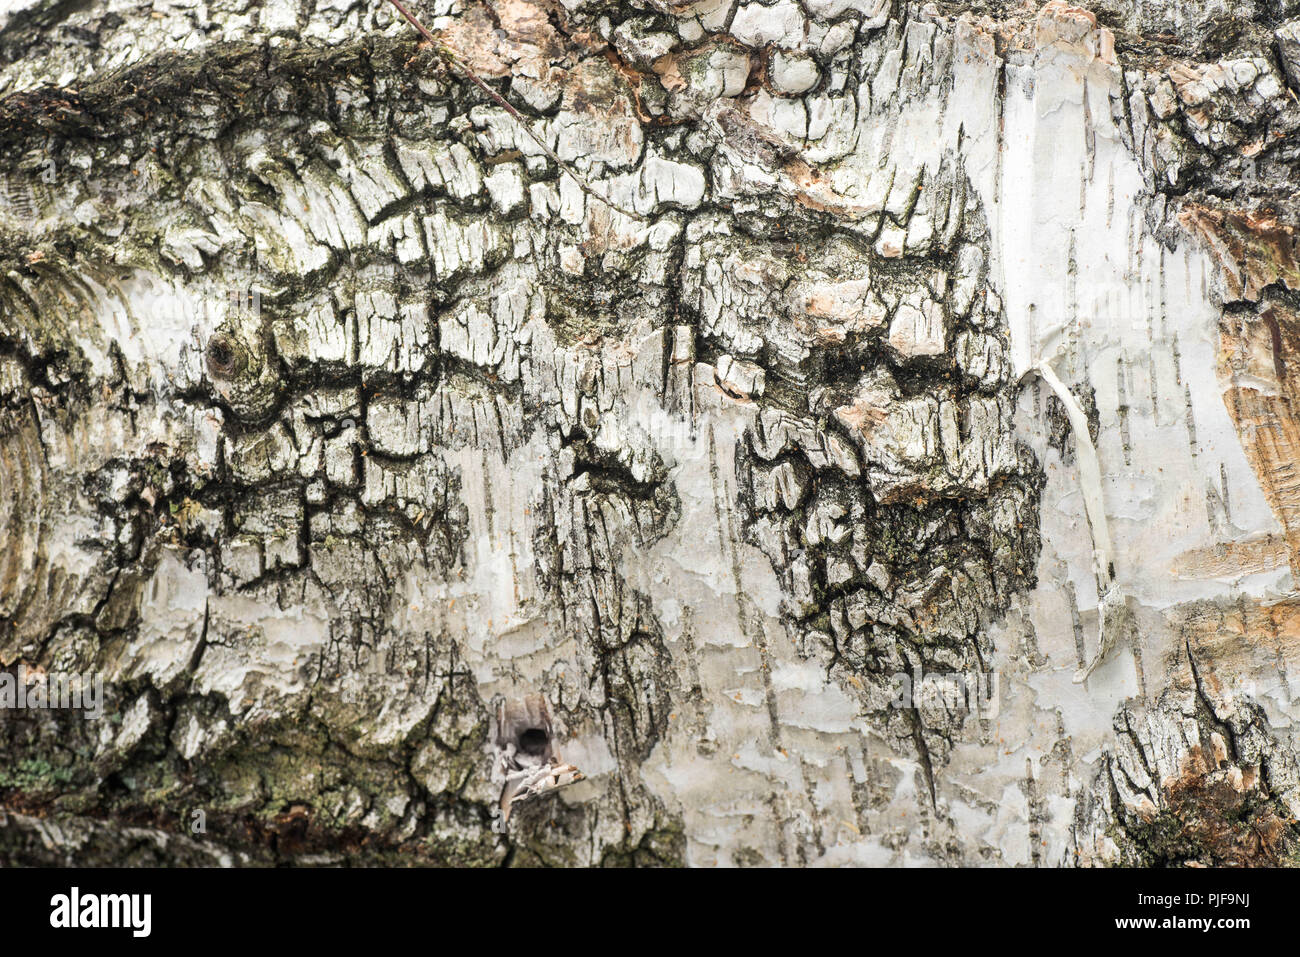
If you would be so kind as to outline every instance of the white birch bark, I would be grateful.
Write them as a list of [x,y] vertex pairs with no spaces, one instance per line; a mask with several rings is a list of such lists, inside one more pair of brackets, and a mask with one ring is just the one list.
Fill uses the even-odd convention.
[[1300,282],[1293,231],[1300,9],[1288,0],[1228,7],[1213,0],[1082,7],[849,0],[659,3],[440,0],[415,10],[469,66],[522,111],[548,146],[629,217],[580,188],[496,103],[437,60],[384,4],[348,0],[17,2],[0,15],[0,662],[13,674],[97,673],[105,680],[105,720],[51,708],[0,716],[0,858],[15,862],[385,862],[714,865],[1295,863],[1300,790],[1292,732],[1300,618],[1300,486],[1296,481]]

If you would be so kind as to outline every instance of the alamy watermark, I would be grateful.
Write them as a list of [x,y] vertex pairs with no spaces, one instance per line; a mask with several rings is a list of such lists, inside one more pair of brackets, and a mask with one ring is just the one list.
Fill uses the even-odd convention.
[[86,719],[96,720],[102,718],[104,713],[103,679],[101,674],[48,672],[38,669],[28,669],[26,665],[20,663],[14,672],[0,672],[0,710],[41,710],[64,709],[82,710]]
[[50,901],[51,911],[49,921],[51,927],[68,929],[89,928],[128,928],[136,938],[148,937],[151,932],[152,895],[147,893],[83,893],[79,887],[73,886],[68,894],[55,894]]
[[950,712],[964,711],[982,718],[991,719],[998,715],[1000,708],[1000,676],[997,672],[935,673],[927,674],[919,670],[916,674],[898,673],[891,676],[891,687],[895,694],[889,705],[897,709],[903,709],[940,707]]

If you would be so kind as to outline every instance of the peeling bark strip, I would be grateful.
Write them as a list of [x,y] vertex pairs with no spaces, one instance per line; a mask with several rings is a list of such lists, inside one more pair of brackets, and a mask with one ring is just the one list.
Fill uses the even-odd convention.
[[1093,547],[1099,606],[1098,610],[1100,638],[1098,650],[1087,666],[1079,669],[1073,678],[1076,683],[1084,683],[1114,648],[1119,638],[1131,629],[1132,621],[1123,592],[1114,581],[1114,568],[1108,522],[1102,497],[1102,473],[1085,414],[1077,401],[1047,364],[1035,364],[1032,370],[1045,381],[1065,408],[1075,442],[1081,487]]
[[[1291,0],[1248,0],[1226,17],[1216,0],[1025,6],[869,0],[705,0],[675,5],[485,0],[454,4],[218,0],[196,7],[25,0],[0,16],[0,686],[74,673],[103,679],[102,721],[52,707],[0,713],[0,862],[106,864],[804,865],[1294,865],[1300,844],[1295,702],[1300,513],[1295,412],[1300,11]],[[963,688],[975,675],[991,695],[898,694],[898,688]]]

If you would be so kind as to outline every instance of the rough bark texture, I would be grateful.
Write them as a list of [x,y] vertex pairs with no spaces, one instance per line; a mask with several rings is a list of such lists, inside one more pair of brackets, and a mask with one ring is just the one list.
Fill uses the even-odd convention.
[[[888,864],[1288,864],[1300,861],[1300,774],[1291,734],[1300,639],[1300,263],[1295,230],[1300,224],[1300,4],[1294,0],[1104,0],[1094,7],[879,1],[439,0],[416,10],[560,155],[635,219],[582,191],[493,100],[444,65],[378,0],[19,2],[0,19],[0,662],[10,674],[98,673],[105,681],[105,718],[58,710],[0,711],[0,861],[15,863]],[[925,675],[994,675],[979,696],[924,695]],[[1082,440],[1100,463],[1104,516],[1088,514]],[[1084,683],[1073,679],[1117,633],[1121,637]],[[1068,403],[1043,386],[1043,367],[1069,386]]]

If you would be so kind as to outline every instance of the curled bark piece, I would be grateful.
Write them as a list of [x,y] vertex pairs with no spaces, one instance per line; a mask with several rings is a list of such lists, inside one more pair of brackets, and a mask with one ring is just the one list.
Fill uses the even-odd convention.
[[1046,363],[1039,361],[1027,371],[1037,374],[1051,389],[1064,406],[1075,440],[1080,483],[1093,546],[1093,556],[1099,596],[1099,646],[1096,654],[1087,666],[1076,671],[1074,683],[1083,683],[1112,651],[1119,638],[1127,632],[1133,620],[1125,596],[1115,581],[1110,537],[1102,493],[1100,460],[1090,433],[1085,413],[1074,395]]
[[503,822],[508,821],[513,804],[542,795],[585,779],[582,772],[570,764],[545,766],[515,773],[508,777],[500,800]]

